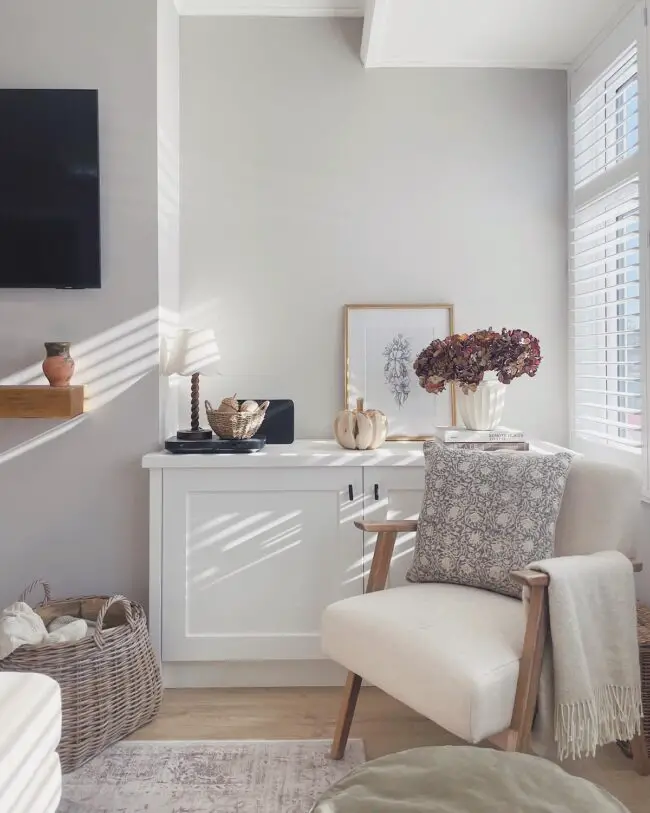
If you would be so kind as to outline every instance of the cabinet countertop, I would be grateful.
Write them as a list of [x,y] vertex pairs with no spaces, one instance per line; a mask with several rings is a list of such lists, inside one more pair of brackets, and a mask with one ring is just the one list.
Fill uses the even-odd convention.
[[390,441],[375,451],[355,451],[342,449],[335,441],[321,440],[297,440],[291,445],[268,445],[261,451],[248,454],[174,454],[164,451],[151,453],[144,456],[142,462],[144,468],[154,469],[159,468],[206,469],[232,468],[323,467],[338,466],[405,465],[424,466],[423,444],[419,442]]
[[[371,451],[353,451],[342,449],[335,441],[323,440],[299,440],[289,445],[267,445],[262,451],[248,454],[173,454],[163,450],[145,455],[142,460],[143,467],[149,469],[165,469],[274,468],[364,466],[403,466],[424,467],[423,442],[389,441],[379,449]],[[531,451],[549,453],[560,451],[561,447],[539,442],[530,442]]]

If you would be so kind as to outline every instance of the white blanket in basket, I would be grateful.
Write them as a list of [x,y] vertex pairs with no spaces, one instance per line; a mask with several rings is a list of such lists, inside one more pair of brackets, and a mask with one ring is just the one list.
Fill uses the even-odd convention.
[[88,633],[88,625],[85,620],[68,617],[54,620],[48,629],[40,616],[26,602],[15,602],[0,613],[0,660],[5,659],[22,645],[39,645],[78,641],[84,638]]

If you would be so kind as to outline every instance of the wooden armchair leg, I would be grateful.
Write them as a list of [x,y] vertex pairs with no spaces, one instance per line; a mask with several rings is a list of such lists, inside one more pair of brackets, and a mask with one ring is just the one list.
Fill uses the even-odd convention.
[[339,760],[343,758],[350,731],[351,726],[362,681],[362,677],[349,671],[346,683],[337,721],[332,745],[330,755],[333,760]]
[[518,679],[512,720],[506,743],[506,750],[525,752],[530,749],[530,740],[538,697],[548,622],[548,607],[546,586],[542,584],[533,584],[530,588],[528,615]]
[[633,764],[636,772],[642,776],[650,776],[650,758],[648,755],[644,735],[638,735],[631,741],[630,745],[633,759]]

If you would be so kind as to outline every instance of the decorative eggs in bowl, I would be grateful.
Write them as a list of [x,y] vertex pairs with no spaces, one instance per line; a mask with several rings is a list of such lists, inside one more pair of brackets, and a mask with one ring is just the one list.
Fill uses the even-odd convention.
[[245,401],[240,405],[235,394],[231,397],[224,398],[217,409],[213,408],[209,401],[205,402],[206,415],[211,428],[220,438],[231,439],[248,439],[254,436],[259,430],[263,422],[269,405],[268,400],[260,403],[253,401]]

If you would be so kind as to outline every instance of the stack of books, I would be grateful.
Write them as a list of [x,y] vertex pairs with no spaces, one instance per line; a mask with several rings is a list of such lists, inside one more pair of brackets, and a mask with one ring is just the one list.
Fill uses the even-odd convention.
[[521,431],[499,426],[492,430],[472,430],[460,427],[435,427],[433,440],[448,446],[457,448],[487,451],[507,450],[512,451],[529,451],[529,444]]

